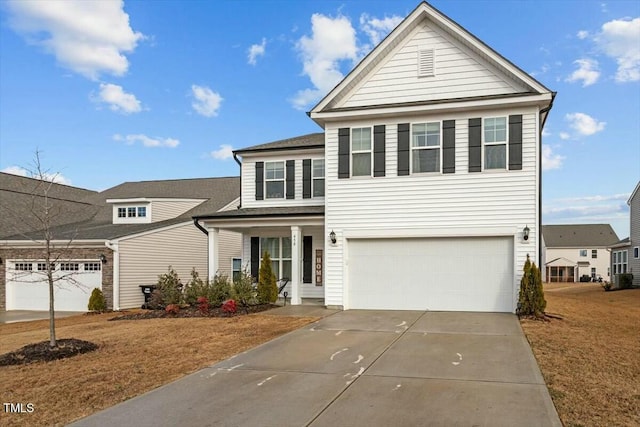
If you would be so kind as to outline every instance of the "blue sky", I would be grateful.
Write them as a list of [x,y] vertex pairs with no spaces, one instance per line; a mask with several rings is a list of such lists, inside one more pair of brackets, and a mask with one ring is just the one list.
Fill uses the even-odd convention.
[[[99,1],[4,1],[0,2],[0,170],[21,174],[32,167],[35,149],[40,150],[43,165],[72,185],[99,190],[127,181],[237,175],[240,171],[230,155],[230,150],[321,130],[305,114],[321,96],[331,89],[375,44],[418,5],[417,0],[371,1]],[[543,223],[610,223],[622,239],[629,234],[627,199],[640,177],[640,1],[481,1],[435,0],[430,3],[558,94],[544,132]]]

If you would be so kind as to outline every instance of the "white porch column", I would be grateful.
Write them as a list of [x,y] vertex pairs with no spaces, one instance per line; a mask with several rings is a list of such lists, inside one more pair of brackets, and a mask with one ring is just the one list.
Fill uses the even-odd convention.
[[302,251],[302,232],[300,226],[291,226],[292,261],[291,286],[291,305],[301,305],[301,291],[300,287],[301,281]]
[[211,281],[218,270],[219,266],[219,228],[207,228],[208,234],[208,276]]

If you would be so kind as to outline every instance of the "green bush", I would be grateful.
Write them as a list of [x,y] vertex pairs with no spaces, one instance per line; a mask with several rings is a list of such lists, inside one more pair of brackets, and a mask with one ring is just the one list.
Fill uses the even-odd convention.
[[91,294],[88,305],[88,310],[91,311],[101,312],[106,311],[107,307],[105,298],[102,292],[99,288],[94,288]]
[[231,283],[228,276],[219,273],[214,276],[213,282],[210,283],[209,290],[208,294],[206,295],[210,303],[214,306],[220,306],[223,302],[227,300],[231,297],[232,289]]
[[266,250],[265,252],[260,266],[257,290],[258,303],[275,303],[277,299],[278,290],[275,276],[272,269],[270,255]]
[[176,271],[170,266],[167,273],[158,276],[157,289],[160,293],[163,305],[176,304],[181,304],[183,300],[182,285]]
[[191,272],[191,279],[186,285],[184,291],[184,299],[186,303],[192,306],[196,305],[199,297],[206,297],[210,301],[208,297],[209,289],[209,285],[208,280],[202,280],[197,272],[194,267]]
[[232,293],[232,298],[245,308],[250,305],[255,303],[256,295],[256,291],[253,285],[253,278],[249,272],[245,270],[242,270],[239,275],[237,279],[233,284]]
[[633,282],[633,274],[629,273],[625,273],[621,274],[617,274],[617,283],[619,288],[622,289],[628,289],[632,288]]
[[543,316],[546,306],[546,302],[543,291],[540,271],[536,265],[530,261],[528,253],[527,257],[523,270],[523,276],[521,280],[518,307],[517,311],[519,315],[532,315],[538,317]]

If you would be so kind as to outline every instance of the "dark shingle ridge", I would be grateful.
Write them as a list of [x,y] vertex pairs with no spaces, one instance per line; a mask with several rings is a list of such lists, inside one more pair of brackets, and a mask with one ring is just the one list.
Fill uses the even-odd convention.
[[295,137],[279,140],[235,150],[234,153],[238,154],[242,153],[275,150],[295,149],[314,148],[319,148],[324,147],[324,132],[317,133],[313,133]]

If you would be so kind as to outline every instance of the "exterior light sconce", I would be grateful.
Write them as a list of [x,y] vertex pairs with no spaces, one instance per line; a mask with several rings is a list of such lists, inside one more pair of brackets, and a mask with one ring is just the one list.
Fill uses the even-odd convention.
[[334,231],[332,230],[329,235],[330,240],[332,244],[335,244],[337,242],[336,237],[336,235]]
[[106,263],[107,261],[107,259],[105,255],[104,254],[100,254],[99,257],[99,261],[100,259],[101,263]]
[[528,226],[525,226],[523,230],[523,237],[524,241],[528,241],[529,240],[529,236],[530,230]]

